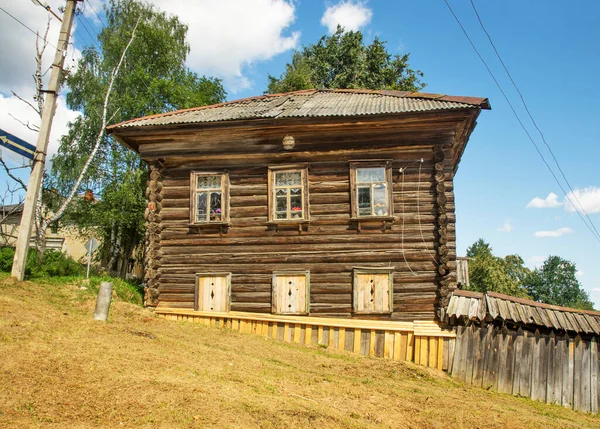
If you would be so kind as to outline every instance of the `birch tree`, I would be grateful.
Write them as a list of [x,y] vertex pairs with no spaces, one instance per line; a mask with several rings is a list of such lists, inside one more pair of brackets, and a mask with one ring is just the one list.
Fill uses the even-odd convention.
[[[190,48],[186,41],[187,27],[174,16],[169,16],[149,4],[133,0],[111,0],[106,9],[106,26],[98,35],[99,48],[91,46],[84,49],[76,71],[68,76],[66,82],[70,91],[66,97],[69,108],[85,113],[71,124],[68,133],[63,137],[57,154],[52,161],[52,172],[45,187],[57,189],[60,195],[69,195],[75,190],[70,203],[61,211],[63,222],[73,225],[86,233],[93,232],[101,241],[99,252],[101,260],[110,273],[124,275],[133,252],[143,240],[144,226],[145,188],[147,169],[136,153],[122,146],[110,136],[99,135],[97,131],[106,125],[145,115],[220,102],[226,97],[219,79],[198,76],[184,65]],[[105,105],[103,97],[109,84],[108,72],[115,67],[133,26],[139,20],[135,39],[131,44],[120,71],[112,83],[113,93]],[[96,196],[93,202],[74,197],[88,190]],[[103,122],[102,105],[107,109],[107,120]],[[85,162],[89,153],[96,153],[90,163]]]

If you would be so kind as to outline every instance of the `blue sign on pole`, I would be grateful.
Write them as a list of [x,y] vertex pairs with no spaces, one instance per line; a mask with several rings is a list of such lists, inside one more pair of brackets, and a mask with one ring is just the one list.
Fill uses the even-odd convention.
[[35,155],[36,147],[13,135],[1,129],[0,130],[0,145],[30,160],[33,160]]

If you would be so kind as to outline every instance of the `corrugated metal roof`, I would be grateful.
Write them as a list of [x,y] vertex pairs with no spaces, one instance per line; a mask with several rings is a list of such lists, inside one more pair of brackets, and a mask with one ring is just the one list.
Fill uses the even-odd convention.
[[512,322],[520,325],[545,328],[560,331],[600,335],[600,312],[576,309],[551,305],[492,292],[482,293],[458,290],[454,290],[447,309],[448,317],[462,318],[472,321],[483,321],[488,315],[491,320]]
[[415,93],[402,91],[342,90],[303,90],[289,93],[265,95],[223,103],[144,117],[120,123],[107,128],[110,132],[119,128],[217,122],[256,119],[343,116],[379,115],[386,114],[435,111],[470,108],[490,109],[487,98],[465,97],[456,97],[437,94]]

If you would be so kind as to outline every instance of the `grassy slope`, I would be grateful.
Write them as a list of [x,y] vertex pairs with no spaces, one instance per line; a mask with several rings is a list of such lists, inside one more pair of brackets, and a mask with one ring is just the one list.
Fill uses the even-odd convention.
[[94,301],[75,284],[15,282],[11,279],[2,279],[0,286],[0,427],[193,427],[230,428],[355,427],[416,428],[507,427],[524,428],[545,427],[600,427],[599,417],[465,386],[440,373],[409,364],[362,357],[311,347],[284,344],[270,339],[186,323],[179,323],[155,318],[150,311],[121,301],[114,302],[109,323],[92,321]]

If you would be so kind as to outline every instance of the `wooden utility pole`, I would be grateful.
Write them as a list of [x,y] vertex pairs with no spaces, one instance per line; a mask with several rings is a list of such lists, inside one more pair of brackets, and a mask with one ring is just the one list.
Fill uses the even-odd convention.
[[56,102],[65,58],[75,11],[77,0],[67,0],[55,56],[52,66],[52,71],[42,114],[42,119],[37,142],[35,155],[24,204],[12,270],[12,276],[19,280],[23,280],[32,227],[34,223],[37,201],[40,195],[47,150],[52,123],[56,108]]

